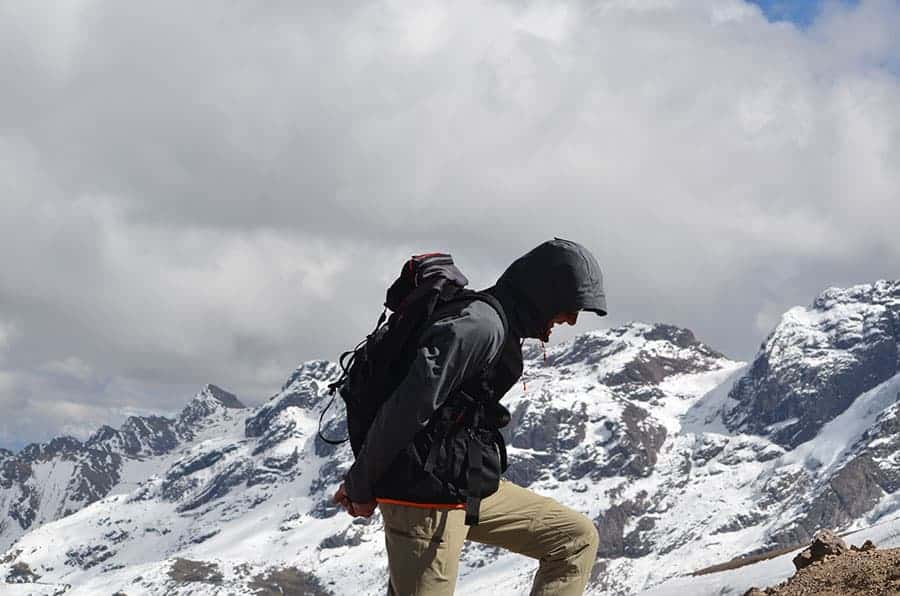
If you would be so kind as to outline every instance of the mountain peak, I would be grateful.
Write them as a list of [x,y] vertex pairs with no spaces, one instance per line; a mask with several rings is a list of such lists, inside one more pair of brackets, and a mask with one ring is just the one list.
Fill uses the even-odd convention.
[[[614,385],[642,379],[647,382],[657,383],[667,376],[680,373],[705,371],[717,369],[728,358],[699,341],[691,330],[671,325],[630,322],[616,327],[591,331],[578,335],[571,341],[562,343],[548,350],[545,366],[584,364],[598,367],[605,381]],[[659,370],[650,375],[642,373],[633,379],[635,363],[649,364],[659,362]],[[531,347],[525,354],[526,359],[533,360],[540,358],[540,348]]]
[[827,310],[843,304],[859,303],[864,304],[875,304],[889,306],[900,306],[900,280],[880,280],[872,283],[855,285],[847,288],[829,287],[818,295],[812,303],[812,308],[819,310]]
[[296,368],[282,386],[281,391],[283,392],[298,380],[331,381],[334,377],[338,367],[337,363],[322,359],[316,359],[303,362]]
[[217,402],[227,408],[236,409],[245,408],[246,406],[233,394],[213,384],[206,384],[200,393],[195,399],[212,400]]
[[900,372],[900,330],[895,323],[900,317],[900,282],[883,280],[868,284],[824,290],[809,307],[796,306],[787,311],[763,344],[747,374],[736,383],[730,394],[734,404],[725,414],[725,423],[732,430],[742,430],[769,436],[782,446],[793,447],[813,438],[821,427],[847,409],[856,397]]
[[214,413],[230,410],[242,409],[246,407],[235,395],[213,384],[206,384],[203,388],[188,404],[180,413],[176,422],[176,427],[178,434],[184,437],[191,437],[195,426]]
[[32,443],[27,445],[20,451],[19,456],[32,461],[49,460],[57,456],[70,456],[80,451],[83,447],[82,441],[74,437],[65,435],[64,436],[56,437],[45,443]]

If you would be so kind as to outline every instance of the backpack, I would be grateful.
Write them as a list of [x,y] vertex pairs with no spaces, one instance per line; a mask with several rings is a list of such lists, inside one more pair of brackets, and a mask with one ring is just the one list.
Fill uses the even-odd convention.
[[[433,321],[437,309],[453,302],[481,300],[489,303],[499,313],[506,337],[507,321],[502,307],[497,299],[489,294],[466,289],[469,280],[458,270],[449,254],[429,253],[412,256],[403,266],[399,276],[387,290],[384,308],[372,332],[352,349],[345,352],[338,358],[342,375],[327,387],[330,400],[320,415],[318,435],[326,444],[337,445],[349,441],[355,457],[359,454],[369,429],[382,404],[387,400],[406,375],[414,357],[419,338],[424,330]],[[346,406],[347,437],[343,439],[329,439],[322,434],[322,422],[335,397],[335,392],[340,395]]]

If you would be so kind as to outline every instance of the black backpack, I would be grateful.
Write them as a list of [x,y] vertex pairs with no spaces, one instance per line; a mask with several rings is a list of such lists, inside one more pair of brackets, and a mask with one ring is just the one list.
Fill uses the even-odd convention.
[[[342,370],[340,378],[328,386],[331,399],[320,415],[318,436],[326,443],[336,445],[349,440],[355,457],[359,453],[371,425],[381,406],[390,396],[406,375],[414,357],[419,338],[424,330],[433,321],[436,309],[452,302],[482,300],[492,305],[500,316],[506,335],[507,323],[504,311],[498,300],[489,294],[465,289],[469,280],[456,268],[450,255],[441,253],[429,253],[411,257],[403,266],[400,274],[387,291],[383,310],[373,331],[354,348],[343,353],[338,361]],[[329,439],[322,434],[322,421],[338,392],[346,405],[347,421],[347,437],[339,440]]]

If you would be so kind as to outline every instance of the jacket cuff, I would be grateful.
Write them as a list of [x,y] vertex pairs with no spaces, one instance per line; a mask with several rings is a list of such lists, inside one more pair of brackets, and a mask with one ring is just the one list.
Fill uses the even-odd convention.
[[353,474],[355,468],[351,467],[344,477],[344,484],[345,492],[352,502],[359,503],[369,503],[375,500],[374,492],[367,482],[362,481]]

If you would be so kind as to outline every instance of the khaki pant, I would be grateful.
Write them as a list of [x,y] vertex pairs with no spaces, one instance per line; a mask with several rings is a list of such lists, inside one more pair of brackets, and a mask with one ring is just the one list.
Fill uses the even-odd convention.
[[390,574],[389,594],[400,596],[436,596],[453,594],[457,578],[460,552],[466,539],[507,549],[540,561],[531,592],[531,596],[573,596],[583,594],[598,549],[598,534],[590,519],[554,501],[502,479],[498,491],[481,502],[479,525],[470,527],[464,524],[465,514],[463,510],[428,509],[383,503],[379,505],[383,515]]

